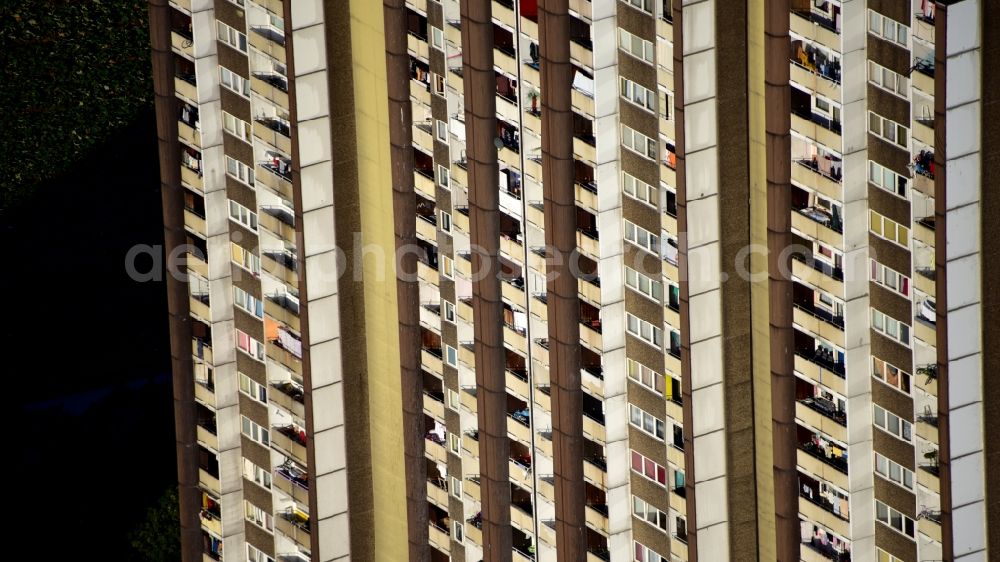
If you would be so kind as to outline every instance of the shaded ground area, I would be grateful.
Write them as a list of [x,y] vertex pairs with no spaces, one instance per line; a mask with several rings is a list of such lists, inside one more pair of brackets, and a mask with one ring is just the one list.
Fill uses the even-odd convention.
[[7,252],[0,284],[6,297],[3,345],[10,394],[15,396],[15,423],[22,429],[14,444],[20,461],[17,472],[27,478],[22,487],[35,504],[25,509],[33,513],[59,513],[65,517],[57,540],[46,540],[37,546],[43,559],[54,560],[96,556],[103,560],[130,560],[129,534],[176,478],[165,295],[163,283],[134,283],[125,274],[124,255],[132,244],[162,244],[162,233],[155,132],[152,111],[145,111],[134,125],[116,132],[114,140],[99,146],[65,173],[39,186],[12,208],[0,209],[0,246]]

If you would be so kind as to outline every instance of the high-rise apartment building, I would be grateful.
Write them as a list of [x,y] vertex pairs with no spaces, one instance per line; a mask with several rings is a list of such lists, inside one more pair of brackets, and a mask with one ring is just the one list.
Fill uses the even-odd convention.
[[683,0],[150,0],[167,252],[185,263],[168,280],[174,372],[184,560],[291,561],[311,560],[711,562],[728,561],[984,561],[1000,548],[1000,460],[1000,407],[997,239],[1000,191],[988,187],[1000,160],[997,2],[990,0]]

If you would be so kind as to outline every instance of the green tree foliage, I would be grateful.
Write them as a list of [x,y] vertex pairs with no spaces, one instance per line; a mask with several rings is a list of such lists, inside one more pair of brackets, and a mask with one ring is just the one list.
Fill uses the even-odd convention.
[[181,559],[180,548],[179,500],[176,487],[169,487],[163,494],[156,505],[148,509],[145,518],[140,522],[130,537],[130,542],[132,549],[130,560],[137,562],[176,562]]
[[[149,46],[147,1],[143,0],[2,0],[0,7],[0,104],[3,109],[0,135],[0,209],[6,208],[29,192],[39,182],[65,171],[98,143],[107,139],[121,126],[130,122],[141,110],[151,106],[153,95]],[[92,155],[106,160],[109,172],[115,168],[115,154]]]

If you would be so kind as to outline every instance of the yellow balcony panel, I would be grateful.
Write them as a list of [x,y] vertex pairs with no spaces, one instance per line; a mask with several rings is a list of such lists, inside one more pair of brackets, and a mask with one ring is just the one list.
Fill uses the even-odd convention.
[[939,441],[938,428],[931,424],[923,421],[918,420],[916,425],[917,431],[917,435],[923,439],[932,443],[938,443]]
[[794,370],[816,383],[826,386],[838,394],[845,395],[846,391],[846,386],[845,379],[799,355],[795,355],[794,360]]
[[451,167],[450,179],[453,183],[457,182],[460,186],[468,186],[468,173],[466,165],[456,164]]
[[844,347],[844,334],[841,329],[829,323],[801,307],[795,306],[793,309],[793,319],[794,323],[802,328],[807,332],[813,335],[830,341],[840,347]]
[[205,219],[206,218],[199,216],[190,210],[185,209],[184,214],[184,222],[187,229],[196,233],[205,238],[207,232]]
[[570,43],[570,53],[571,61],[584,68],[588,69],[593,68],[593,51],[588,47],[571,40]]
[[584,464],[584,480],[601,489],[607,489],[607,474],[605,470],[585,459]]
[[281,281],[293,287],[298,287],[298,276],[295,270],[281,263],[265,251],[261,257],[261,265],[262,269]]
[[289,351],[280,347],[274,342],[268,342],[266,345],[267,357],[272,360],[276,361],[298,375],[302,376],[302,367],[301,360]]
[[425,62],[429,62],[429,45],[427,39],[423,39],[412,34],[407,34],[407,49],[411,55]]
[[523,248],[520,242],[513,237],[501,236],[500,243],[500,249],[503,254],[519,263],[523,262],[524,257],[523,254]]
[[926,146],[933,150],[934,146],[934,129],[926,124],[928,122],[920,120],[914,119],[911,122],[911,138],[918,143]]
[[222,524],[220,516],[202,509],[200,515],[200,519],[202,528],[217,536],[222,536]]
[[187,166],[181,165],[181,179],[183,184],[190,187],[194,190],[200,192],[204,192],[204,184],[202,176],[199,175],[197,171],[193,170]]
[[294,312],[283,307],[269,298],[264,298],[264,309],[266,314],[278,321],[287,325],[296,332],[300,332],[300,319]]
[[534,133],[535,135],[540,136],[541,132],[541,124],[540,115],[536,115],[526,110],[523,114],[523,119],[522,124],[524,128]]
[[508,465],[509,477],[511,481],[528,490],[532,490],[534,488],[531,468],[523,466],[509,459]]
[[[310,548],[311,541],[310,532],[302,526],[296,524],[283,514],[274,518],[275,528],[280,532],[292,540],[300,546],[306,549]],[[295,517],[294,515],[289,517]]]
[[914,239],[919,241],[932,248],[935,248],[935,233],[934,229],[930,228],[920,221],[917,221],[913,223],[912,235]]
[[287,112],[289,109],[289,99],[287,93],[263,80],[255,76],[251,76],[251,90],[259,95],[264,97]]
[[938,476],[919,467],[916,471],[918,485],[919,484],[936,493],[940,494],[940,480]]
[[218,437],[208,429],[199,425],[197,427],[197,442],[201,445],[213,451],[219,451],[218,442]]
[[[547,411],[551,411],[551,400],[550,395],[540,390],[534,393],[535,402],[544,410]],[[548,447],[551,448],[551,442],[544,439],[542,443],[548,442]],[[543,444],[542,446],[544,449],[545,445]],[[551,453],[551,450],[548,451]]]
[[580,333],[581,342],[591,349],[599,352],[603,350],[602,335],[601,333],[589,326],[581,324]]
[[431,94],[428,85],[421,81],[420,81],[411,78],[410,85],[411,102],[415,105],[421,106],[429,112],[431,108]]
[[520,114],[516,102],[507,99],[499,95],[495,96],[496,104],[496,108],[499,116],[504,120],[511,123],[515,123],[519,120]]
[[446,510],[448,509],[449,503],[448,491],[438,486],[428,479],[427,486],[427,496],[429,501]]
[[661,175],[661,180],[665,182],[672,187],[677,185],[676,173],[676,169],[672,168],[665,163],[661,163],[660,169]]
[[[688,547],[686,543],[672,538],[670,542],[671,555],[682,560],[688,560]],[[591,562],[591,554],[588,552],[588,562]],[[829,562],[828,560],[824,562]]]
[[671,353],[664,354],[665,365],[666,371],[674,373],[679,375],[682,371],[680,358],[676,356]]
[[296,235],[294,227],[281,221],[276,217],[266,212],[261,212],[258,216],[259,224],[267,230],[282,240],[294,245],[296,242]]
[[430,396],[425,392],[423,396],[423,403],[424,411],[426,414],[443,423],[445,419],[444,406],[443,402],[437,400]]
[[306,447],[279,430],[275,429],[270,432],[271,444],[282,451],[290,454],[295,460],[303,465],[307,465],[307,456]]
[[470,541],[474,544],[481,547],[483,542],[482,537],[482,531],[478,528],[471,524],[466,523],[465,528],[465,538]]
[[178,77],[175,77],[175,93],[188,100],[196,104],[197,104],[198,100],[197,86]]
[[177,7],[181,8],[185,12],[189,14],[191,13],[191,0],[170,0],[170,4]]
[[509,437],[516,439],[527,445],[530,445],[531,441],[530,427],[515,420],[508,414],[507,426],[507,430]]
[[510,347],[518,351],[523,355],[527,355],[527,341],[525,335],[522,334],[506,326],[504,328],[504,342]]
[[429,153],[433,153],[434,149],[434,140],[431,134],[431,130],[429,125],[425,123],[415,123],[412,128],[412,138],[414,145]]
[[814,286],[834,295],[844,295],[844,290],[843,283],[797,259],[792,259],[792,273],[794,277],[804,282],[805,284]]
[[[467,434],[462,434],[462,446],[464,450],[468,452],[470,456],[478,458],[479,452],[479,442],[471,436]],[[478,492],[476,498],[478,501]],[[477,488],[478,491],[478,485]]]
[[686,514],[686,510],[687,506],[686,502],[686,498],[682,497],[676,493],[670,492],[669,495],[669,504],[671,508],[678,512],[682,514]]
[[[292,383],[288,383],[280,386],[273,385],[268,391],[268,395],[272,403],[300,418],[305,418],[305,410],[304,403],[292,396],[287,392],[293,392],[289,385]],[[297,395],[301,398],[301,394]]]
[[447,463],[447,454],[444,445],[425,439],[425,456],[434,461],[440,463]]
[[924,535],[939,543],[942,541],[942,528],[940,524],[930,519],[922,518],[917,521],[918,531]]
[[849,523],[838,516],[815,504],[804,498],[799,498],[799,510],[802,516],[807,520],[819,523],[828,529],[842,536],[850,536],[850,528]]
[[673,41],[673,27],[672,23],[665,20],[661,18],[656,18],[657,26],[657,35],[671,42]]
[[446,75],[446,83],[447,87],[453,90],[457,95],[464,95],[464,81],[462,75],[457,72],[453,72],[449,71]]
[[422,349],[421,354],[421,365],[430,372],[439,376],[443,376],[443,363],[442,358],[433,354],[426,349]]
[[842,426],[831,419],[814,410],[801,402],[796,402],[796,418],[805,424],[841,442],[846,442],[847,438],[847,434],[846,427]]
[[936,329],[933,324],[919,320],[913,322],[914,334],[916,338],[926,343],[932,347],[936,347]]
[[493,19],[499,22],[510,29],[516,29],[516,24],[515,15],[513,9],[499,2],[492,2],[492,13]]
[[436,235],[437,231],[436,225],[432,222],[423,217],[418,215],[416,219],[416,231],[417,235],[425,240],[436,243],[437,237]]
[[804,17],[796,13],[790,13],[790,27],[792,31],[806,38],[817,42],[826,47],[839,53],[842,51],[840,38],[839,34],[820,25],[814,24],[808,17]]
[[525,217],[528,222],[540,228],[540,229],[544,228],[544,209],[540,207],[543,203],[539,202],[531,202],[526,207],[526,213]]
[[213,364],[213,355],[211,346],[199,344],[197,339],[193,338],[192,341],[192,355],[210,365]]
[[219,479],[213,476],[203,469],[199,468],[199,485],[204,489],[214,493],[217,496],[221,496],[221,487]]
[[494,50],[494,66],[510,76],[517,76],[518,70],[518,64],[513,55],[505,52],[495,47]]
[[936,280],[919,273],[913,277],[914,285],[919,291],[932,296],[936,296]]
[[912,85],[927,95],[933,97],[935,92],[934,81],[934,77],[925,74],[919,70],[915,70],[911,75]]
[[926,21],[922,19],[919,16],[913,19],[914,26],[913,27],[914,36],[919,39],[928,43],[933,44],[935,43],[935,23]]
[[191,253],[187,253],[185,256],[186,267],[189,272],[193,272],[206,279],[208,278],[208,267],[207,262]]
[[590,0],[569,0],[569,10],[581,16],[586,19],[592,19],[592,5]]
[[206,304],[192,296],[189,300],[190,314],[195,317],[203,320],[207,322],[211,322],[211,316],[209,307]]
[[590,439],[599,443],[606,443],[606,433],[605,426],[600,422],[585,415],[583,417],[583,434]]
[[843,202],[843,193],[842,186],[838,183],[830,178],[815,171],[807,166],[793,162],[791,168],[791,175],[793,182],[804,187],[809,188],[827,197],[840,202]]
[[282,0],[253,0],[253,2],[269,11],[277,16],[281,17],[284,12],[283,4]]
[[436,199],[436,189],[433,177],[428,176],[418,172],[414,172],[414,178],[415,188],[418,193],[432,200]]
[[595,107],[593,95],[588,95],[575,88],[573,88],[571,94],[572,108],[577,112],[585,116],[593,117],[595,113]]
[[585,521],[590,527],[606,535],[609,533],[608,517],[603,514],[596,509],[590,506],[586,506],[585,511]]
[[605,389],[603,379],[600,378],[586,369],[581,369],[581,384],[584,389],[592,395],[598,398],[603,398]]
[[275,476],[272,481],[277,488],[283,491],[291,497],[297,502],[308,505],[308,489],[303,487],[289,479],[280,471],[276,471]]
[[593,212],[597,212],[599,205],[596,191],[594,191],[585,187],[579,183],[575,183],[575,193],[577,204],[582,207]]
[[286,200],[293,200],[293,190],[291,182],[261,165],[257,165],[254,173],[255,185],[259,186],[263,185]]
[[432,546],[445,553],[450,552],[450,538],[448,532],[432,523],[429,526],[429,541]]
[[[521,63],[521,79],[526,88],[532,86],[535,88],[540,90],[540,75],[538,69],[527,62]],[[522,34],[526,31],[522,28]],[[537,35],[530,35],[533,37],[537,37]],[[522,19],[523,22],[528,20]]]
[[[826,481],[842,489],[849,490],[848,476],[832,466],[801,450],[797,450],[797,465],[803,469],[803,471],[815,477]],[[806,503],[804,500],[799,503]]]
[[195,384],[195,396],[196,400],[204,404],[210,408],[215,410],[216,404],[216,399],[214,391],[204,384],[197,382]]
[[837,100],[841,100],[841,89],[840,85],[817,74],[795,63],[790,63],[790,79],[795,82],[817,93],[830,99]]
[[281,133],[270,128],[264,123],[255,120],[253,124],[253,132],[255,136],[285,154],[291,154],[291,142],[289,137]]
[[533,534],[534,525],[532,516],[516,505],[512,504],[510,509],[512,526],[529,534]]
[[600,249],[598,240],[589,236],[578,230],[576,235],[577,241],[577,245],[581,252],[590,257],[598,261],[600,257]]
[[684,451],[672,445],[666,446],[667,452],[667,459],[669,463],[679,467],[685,466],[685,460]]
[[683,423],[683,409],[682,405],[672,400],[666,400],[666,413],[668,417],[678,422],[679,423]]
[[195,148],[200,150],[202,147],[200,131],[180,120],[178,122],[178,136],[181,141]]
[[[275,41],[251,28],[248,38],[249,44],[261,52],[273,58],[283,65],[286,64],[286,51],[284,45]],[[277,34],[274,34],[274,38],[281,37]]]
[[519,398],[526,401],[530,398],[530,389],[527,380],[527,374],[523,380],[520,375],[508,370],[506,372],[506,386],[510,393]]
[[596,146],[592,145],[577,137],[574,137],[573,145],[574,149],[574,154],[577,159],[580,160],[592,163],[596,163]]
[[598,307],[601,305],[601,294],[600,287],[586,280],[580,280],[578,284],[580,298]]

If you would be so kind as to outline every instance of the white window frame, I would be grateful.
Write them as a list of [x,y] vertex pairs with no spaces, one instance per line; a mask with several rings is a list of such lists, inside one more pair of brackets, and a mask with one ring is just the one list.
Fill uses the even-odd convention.
[[460,500],[462,496],[462,482],[461,478],[455,477],[450,477],[450,482],[449,491],[452,496]]
[[263,319],[264,313],[263,302],[234,284],[234,303],[237,307],[259,319]]
[[[870,228],[870,232],[876,236],[908,249],[910,238],[910,229],[880,214],[873,210],[869,210]],[[900,241],[900,232],[904,233],[903,236],[905,243]],[[892,233],[891,237],[887,235],[891,229]]]
[[[916,537],[916,522],[904,514],[885,503],[876,499],[875,502],[875,516],[876,520],[900,534],[909,538],[914,541]],[[898,528],[891,522],[898,517],[901,528]],[[913,536],[906,532],[907,527],[913,530]],[[884,519],[881,512],[885,512]]]
[[622,174],[622,185],[623,193],[636,200],[659,211],[659,189],[656,187],[643,181],[628,173],[623,171]]
[[[868,176],[868,182],[885,191],[905,200],[909,200],[910,182],[909,178],[897,173],[882,165],[869,159]],[[899,193],[899,180],[903,179],[903,193]]]
[[240,96],[249,99],[250,95],[250,81],[237,73],[225,67],[220,65],[220,84]]
[[445,363],[451,366],[456,367],[458,366],[458,353],[456,348],[446,344],[444,346],[444,359]]
[[461,437],[457,434],[452,433],[448,431],[448,441],[449,449],[453,454],[461,455]]
[[[913,378],[911,374],[903,370],[880,358],[872,355],[872,377],[889,387],[908,396],[912,396],[913,382]],[[900,381],[904,380],[908,380],[909,391],[905,390],[898,384],[894,385],[884,378],[878,375],[877,364],[881,364],[884,371],[895,370]]]
[[655,255],[659,256],[660,248],[660,237],[630,221],[625,218],[624,223],[625,240]]
[[446,84],[446,80],[444,76],[431,72],[431,91],[436,95],[443,97],[445,97]]
[[623,124],[621,126],[621,146],[649,160],[657,161],[658,150],[656,140],[641,133]]
[[255,181],[253,168],[230,156],[226,155],[227,167],[227,175],[243,183],[253,189],[255,186]]
[[[669,562],[667,558],[661,555],[650,548],[637,541],[633,540],[634,545],[632,554],[634,562]],[[636,556],[636,551],[641,551],[643,556],[639,557]]]
[[429,35],[431,42],[431,46],[436,49],[444,51],[444,33],[442,29],[434,26],[429,26]]
[[654,325],[628,312],[626,314],[626,331],[631,335],[657,348],[662,349],[664,336],[662,328]]
[[247,54],[248,44],[246,34],[228,25],[221,21],[217,20],[217,32],[219,41],[227,45],[244,54]]
[[448,125],[446,121],[439,120],[435,120],[435,134],[438,141],[444,142],[448,142]]
[[619,49],[636,59],[650,63],[655,63],[655,48],[653,43],[618,27],[618,45]]
[[632,104],[651,113],[656,114],[656,106],[657,96],[655,92],[630,79],[620,76],[620,97]]
[[261,508],[252,503],[248,500],[244,499],[245,509],[245,520],[270,533],[273,533],[273,516]]
[[246,543],[247,549],[247,554],[248,562],[274,562],[273,558],[267,555],[249,543]]
[[631,289],[656,303],[661,304],[663,297],[663,283],[647,276],[627,266],[625,268],[625,285]]
[[[888,410],[876,404],[873,404],[873,426],[896,438],[907,443],[913,443],[913,424]],[[893,418],[895,418],[898,429],[898,433],[894,432],[891,428]],[[882,420],[881,425],[879,421],[880,416]],[[904,436],[908,434],[909,438]]]
[[457,542],[464,545],[464,522],[460,520],[452,520],[452,538]]
[[908,348],[911,347],[912,330],[912,326],[893,317],[875,308],[871,308],[872,312],[871,317],[871,325],[873,330],[903,345]]
[[653,14],[653,0],[623,0],[625,3],[630,5],[637,9],[642,11],[648,14]]
[[454,262],[450,257],[442,255],[440,261],[439,265],[441,274],[445,277],[450,279],[454,279]]
[[[627,358],[627,377],[641,386],[660,396],[664,396],[666,381],[665,376],[644,365],[633,359]],[[663,388],[662,390],[656,388],[657,380]]]
[[253,441],[265,447],[269,447],[270,442],[269,437],[269,430],[258,424],[246,416],[241,415],[241,434]]
[[665,533],[669,531],[669,520],[668,513],[661,510],[652,505],[642,498],[633,494],[632,497],[632,516],[645,522],[654,528]]
[[266,385],[262,385],[245,374],[239,371],[238,375],[239,379],[239,388],[240,392],[255,401],[262,404],[267,405],[267,395],[268,389]]
[[893,555],[881,548],[876,547],[876,562],[904,562],[904,560]]
[[[899,74],[868,59],[868,82],[880,89],[907,100],[909,99],[909,78]],[[891,81],[891,84],[886,84]]]
[[876,475],[912,493],[915,491],[916,479],[914,472],[884,456],[876,451],[874,457],[874,471]]
[[223,111],[223,126],[224,130],[233,136],[248,143],[252,143],[251,127],[247,122],[227,112]]
[[442,299],[441,302],[441,318],[446,321],[450,323],[456,323],[456,317],[455,304],[452,303],[446,300]]
[[908,49],[909,44],[910,28],[907,26],[869,8],[868,21],[868,33],[885,40]]
[[443,165],[437,164],[436,183],[443,188],[450,189],[450,172],[449,168]]
[[[258,361],[264,362],[266,355],[266,348],[263,344],[241,330],[237,329],[234,332],[236,343],[236,348],[252,358]],[[240,335],[246,336],[248,340],[249,349],[244,349],[240,343]]]
[[454,390],[450,389],[446,389],[447,404],[449,408],[455,411],[459,411],[461,402],[460,396],[458,392]]
[[[898,272],[871,258],[871,266],[869,272],[871,281],[909,300],[910,300],[913,287],[912,281],[909,277]],[[905,281],[905,290],[903,289]]]
[[254,232],[258,232],[258,217],[257,213],[230,198],[229,203],[229,219]]
[[[637,474],[650,481],[654,484],[662,488],[667,488],[667,475],[668,471],[667,467],[658,463],[654,460],[643,455],[634,449],[630,449],[630,455],[628,460],[630,471]],[[642,459],[642,471],[636,471],[632,464],[632,455],[636,455]],[[654,466],[654,477],[650,478],[645,472],[646,464],[647,461],[651,462]],[[655,476],[659,473],[658,469],[662,469],[664,476],[664,483],[661,484]]]
[[230,242],[233,249],[232,256],[232,263],[254,275],[256,277],[260,275],[261,268],[259,256],[237,244],[234,242]]
[[452,230],[452,215],[446,211],[440,209],[439,214],[439,228],[444,232],[450,233]]
[[243,457],[243,477],[268,491],[272,488],[272,476],[270,472],[257,465],[245,457]]
[[629,423],[634,427],[661,442],[665,442],[666,436],[666,426],[665,421],[646,411],[630,403],[628,404],[629,416]]
[[[889,143],[904,149],[908,150],[909,146],[910,132],[909,128],[890,119],[883,117],[872,111],[868,111],[868,132]],[[887,134],[887,131],[892,131],[891,135]],[[905,137],[901,141],[901,137]]]

